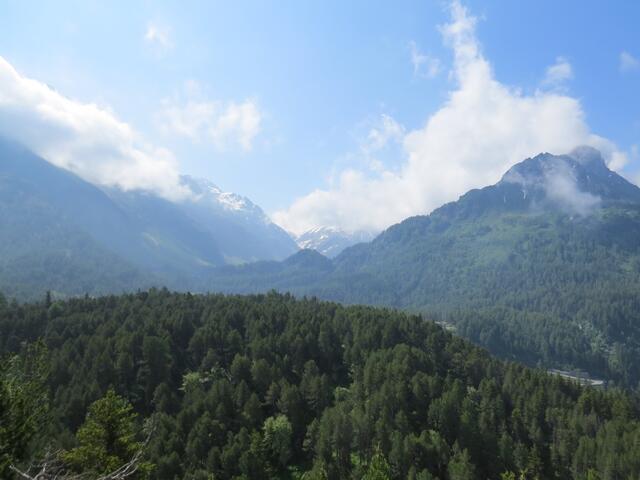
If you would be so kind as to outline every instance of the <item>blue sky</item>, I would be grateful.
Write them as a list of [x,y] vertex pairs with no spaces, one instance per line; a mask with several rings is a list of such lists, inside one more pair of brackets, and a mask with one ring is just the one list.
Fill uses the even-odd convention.
[[[607,140],[608,153],[627,162],[619,167],[629,178],[635,178],[637,146],[640,142],[640,32],[640,6],[637,2],[553,1],[507,2],[470,0],[458,5],[457,18],[448,1],[278,2],[41,2],[3,1],[0,6],[3,29],[0,38],[0,56],[24,78],[34,79],[79,104],[95,104],[135,132],[135,143],[152,157],[161,148],[178,171],[210,178],[222,188],[247,195],[292,231],[329,223],[348,229],[379,229],[410,214],[425,212],[477,185],[473,181],[490,181],[525,149],[513,149],[514,140],[500,138],[500,124],[477,144],[464,144],[467,134],[458,139],[469,153],[444,173],[437,162],[448,162],[449,149],[433,146],[425,126],[464,83],[455,61],[457,33],[445,35],[441,26],[471,23],[463,40],[480,48],[479,58],[490,66],[493,81],[508,89],[502,94],[522,99],[544,97],[554,105],[566,99],[576,101],[554,116],[571,125],[565,137],[585,140],[594,134]],[[569,145],[543,132],[533,135],[526,148],[559,148]],[[476,101],[473,108],[487,108],[477,118],[494,118],[492,108],[511,109],[501,99],[492,105]],[[484,167],[482,158],[472,158],[474,149],[486,156],[502,149],[509,153]],[[99,166],[87,165],[78,171],[91,180],[100,180]],[[5,123],[30,122],[26,114],[13,122],[14,109],[0,117]],[[392,209],[388,205],[404,191],[411,197]],[[69,156],[55,161],[66,166],[81,162]],[[449,116],[448,132],[465,119]],[[434,195],[411,193],[422,185]],[[402,176],[392,188],[386,179]],[[39,153],[49,152],[55,147],[45,144]],[[487,176],[475,175],[476,169],[490,172]],[[534,112],[556,108],[539,105]],[[420,168],[407,165],[421,161]],[[112,181],[128,186],[121,178]],[[360,223],[363,215],[373,217]]]

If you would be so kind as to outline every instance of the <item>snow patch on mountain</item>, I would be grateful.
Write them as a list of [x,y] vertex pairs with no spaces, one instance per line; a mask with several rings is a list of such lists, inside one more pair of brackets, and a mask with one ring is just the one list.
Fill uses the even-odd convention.
[[232,192],[225,192],[210,180],[183,175],[181,178],[182,184],[189,188],[194,194],[193,199],[186,201],[191,201],[195,203],[206,204],[222,213],[227,212],[231,214],[245,217],[248,220],[259,221],[267,225],[273,223],[263,210],[246,197],[237,194]]
[[336,227],[330,226],[324,226],[311,229],[294,238],[301,249],[313,249],[326,256],[332,258],[338,255],[345,249],[358,243],[371,241],[375,236],[375,233],[362,231],[352,232],[346,232]]
[[224,191],[210,180],[183,175],[181,179],[182,184],[191,190],[192,196],[182,202],[182,206],[188,214],[211,232],[215,236],[226,263],[236,264],[264,260],[281,260],[296,252],[298,248],[294,239],[270,219],[268,215],[248,198],[231,192]]

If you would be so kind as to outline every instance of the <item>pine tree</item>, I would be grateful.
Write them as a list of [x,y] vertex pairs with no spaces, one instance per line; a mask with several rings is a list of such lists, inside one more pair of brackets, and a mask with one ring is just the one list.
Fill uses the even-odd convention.
[[475,480],[475,470],[467,450],[465,449],[461,451],[459,450],[455,452],[450,461],[448,467],[448,471],[450,480]]
[[42,344],[38,343],[26,348],[22,355],[15,355],[5,360],[0,362],[0,478],[10,478],[10,466],[24,459],[29,452],[29,446],[32,440],[42,425],[49,407],[45,384],[48,373],[48,368],[46,360],[47,352]]
[[285,467],[291,455],[292,426],[288,419],[285,415],[279,415],[276,417],[270,417],[265,420],[263,428],[263,440],[265,447],[271,454],[277,467]]
[[[133,408],[129,402],[110,389],[104,397],[93,403],[90,407],[84,423],[79,429],[76,435],[78,446],[62,455],[63,461],[73,470],[87,474],[105,474],[113,471],[133,459],[144,445],[137,440],[138,432],[136,421],[137,415],[133,412]],[[151,464],[143,463],[138,468],[139,474],[136,478],[145,478],[152,468]]]
[[388,462],[378,446],[372,457],[365,474],[362,480],[390,480],[392,476],[391,468]]

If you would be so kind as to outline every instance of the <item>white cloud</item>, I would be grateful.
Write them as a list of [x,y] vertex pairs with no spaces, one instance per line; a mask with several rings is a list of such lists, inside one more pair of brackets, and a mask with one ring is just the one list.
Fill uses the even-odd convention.
[[214,119],[209,129],[209,133],[215,145],[220,149],[224,149],[231,144],[238,144],[243,150],[248,151],[252,149],[253,140],[260,131],[262,116],[255,102],[251,100],[246,100],[240,103],[231,102],[223,109],[218,117]]
[[405,131],[403,126],[390,116],[386,114],[382,114],[380,117],[379,122],[369,130],[367,137],[363,143],[362,148],[365,153],[373,153],[386,147],[390,142],[394,141],[396,142],[401,141],[404,136]]
[[152,47],[159,54],[165,53],[173,48],[173,44],[171,40],[170,29],[155,22],[149,22],[144,37],[146,43]]
[[584,216],[588,215],[597,206],[602,202],[600,198],[587,192],[580,191],[575,180],[572,176],[571,172],[566,169],[562,172],[557,172],[557,174],[548,178],[545,186],[548,197],[557,202],[569,212]]
[[350,155],[345,158],[355,160],[362,160],[361,164],[366,165],[371,171],[379,173],[385,171],[385,165],[384,160],[396,155],[400,148],[405,134],[405,128],[388,114],[382,114],[373,121],[369,120],[363,124],[368,126],[368,132],[358,141],[360,142],[359,155]]
[[10,63],[0,56],[0,134],[20,142],[53,164],[72,171],[87,180],[101,185],[116,186],[126,190],[135,189],[152,190],[167,198],[176,199],[189,195],[189,191],[180,185],[177,164],[170,151],[146,144],[127,123],[121,121],[110,111],[95,104],[82,103],[65,97],[39,81],[25,77],[16,71]]
[[620,55],[620,72],[627,72],[636,70],[640,70],[640,61],[629,53],[623,50]]
[[441,69],[441,64],[440,59],[421,53],[415,41],[410,41],[409,45],[411,56],[411,61],[414,71],[414,76],[428,78],[433,78],[437,76]]
[[165,100],[161,111],[158,116],[158,122],[161,129],[164,133],[170,133],[191,138],[193,140],[199,140],[217,109],[217,104],[210,102],[199,102],[189,101],[184,104],[180,105],[173,103],[169,100]]
[[573,78],[573,70],[571,65],[564,57],[557,57],[556,62],[547,68],[543,82],[544,85],[554,87],[560,87],[565,82]]
[[223,151],[235,148],[239,148],[244,151],[252,150],[255,139],[260,132],[263,116],[256,102],[250,98],[240,102],[231,101],[229,102],[201,99],[200,89],[195,82],[191,81],[185,85],[186,100],[179,98],[165,99],[162,103],[162,107],[157,117],[158,124],[163,132],[187,137],[194,141],[209,141],[219,150]]
[[[328,189],[318,189],[296,200],[288,209],[274,213],[275,220],[287,230],[298,233],[320,226],[336,226],[346,231],[365,230],[380,230],[411,215],[424,214],[446,202],[454,200],[467,190],[495,183],[510,166],[523,159],[541,152],[566,153],[578,145],[587,144],[600,149],[612,167],[619,168],[627,158],[611,142],[590,132],[580,103],[577,99],[552,91],[539,91],[529,95],[500,83],[494,76],[491,66],[483,55],[475,33],[476,20],[459,2],[455,1],[450,6],[451,22],[441,27],[444,42],[453,49],[454,57],[452,75],[455,85],[444,104],[428,118],[423,127],[406,133],[403,138],[404,162],[398,170],[373,173],[348,168],[338,176],[338,181]],[[566,78],[566,67],[561,67],[559,76]]]

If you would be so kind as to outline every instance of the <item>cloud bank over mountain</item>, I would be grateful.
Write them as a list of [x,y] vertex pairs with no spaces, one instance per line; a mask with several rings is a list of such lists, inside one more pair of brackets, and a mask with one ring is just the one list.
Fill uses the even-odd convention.
[[87,104],[67,98],[43,83],[20,74],[8,61],[0,56],[0,135],[18,141],[55,165],[70,170],[86,180],[96,184],[119,187],[124,190],[140,189],[153,191],[166,198],[176,200],[191,194],[180,182],[178,163],[170,151],[150,145],[141,138],[130,125],[118,119],[115,114],[107,109],[92,103]]
[[275,213],[275,220],[290,232],[301,233],[314,227],[330,225],[347,231],[362,230],[380,230],[411,215],[427,213],[443,203],[455,199],[469,189],[495,183],[510,166],[521,159],[542,151],[565,153],[580,145],[589,145],[601,149],[611,169],[620,169],[626,162],[626,156],[612,142],[593,133],[588,126],[580,101],[564,93],[558,85],[570,79],[573,73],[569,62],[561,56],[547,71],[541,88],[531,94],[503,84],[495,76],[489,61],[483,54],[476,32],[477,18],[456,0],[450,6],[451,22],[440,27],[444,43],[452,49],[454,59],[450,76],[454,85],[442,107],[430,116],[423,127],[405,133],[400,140],[405,156],[399,169],[346,169],[340,173],[336,182],[328,189],[318,189],[297,200],[287,209]]
[[[180,181],[180,164],[171,152],[145,141],[132,126],[119,119],[115,113],[105,107],[68,98],[40,81],[22,75],[4,58],[0,56],[0,135],[19,142],[55,165],[70,170],[88,181],[99,185],[116,186],[126,191],[138,189],[152,191],[167,199],[177,200],[190,196],[192,192]],[[212,143],[218,150],[239,149],[243,151],[251,151],[256,135],[260,132],[262,115],[254,101],[249,99],[242,102],[190,101],[183,105],[165,101],[160,123],[164,130],[196,140],[204,138]]]

